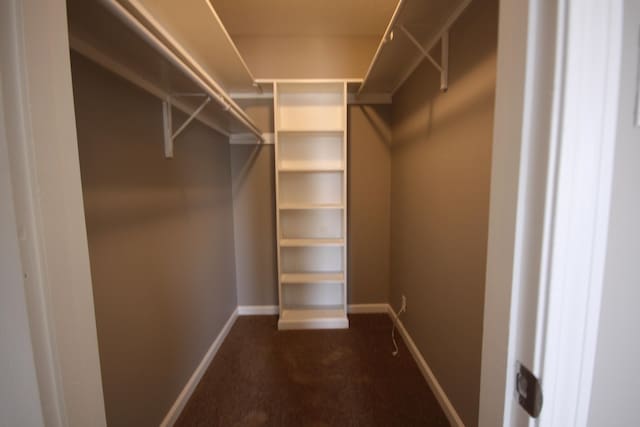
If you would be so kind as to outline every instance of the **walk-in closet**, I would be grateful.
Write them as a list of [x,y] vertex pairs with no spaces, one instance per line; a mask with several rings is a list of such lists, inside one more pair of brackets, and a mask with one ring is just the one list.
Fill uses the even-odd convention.
[[474,425],[478,423],[498,27],[498,0],[268,0],[67,0],[68,38],[77,140],[105,414],[109,426],[363,426]]

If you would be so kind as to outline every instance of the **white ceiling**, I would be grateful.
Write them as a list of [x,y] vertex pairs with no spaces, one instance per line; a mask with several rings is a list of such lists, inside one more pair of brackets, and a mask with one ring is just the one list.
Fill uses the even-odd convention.
[[382,36],[394,10],[398,0],[210,0],[224,25],[231,36],[378,36]]

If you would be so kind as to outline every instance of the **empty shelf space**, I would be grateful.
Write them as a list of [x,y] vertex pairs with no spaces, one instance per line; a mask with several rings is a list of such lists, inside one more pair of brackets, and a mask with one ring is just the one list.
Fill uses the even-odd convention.
[[339,171],[328,172],[308,171],[302,172],[281,173],[278,177],[278,185],[279,189],[278,196],[280,204],[341,204],[343,200],[344,180],[343,172]]
[[345,242],[343,238],[284,238],[280,240],[281,247],[299,247],[322,246],[343,246]]
[[345,129],[345,88],[344,83],[321,83],[307,84],[300,83],[296,84],[277,84],[277,97],[276,128],[278,132],[297,131],[339,131]]
[[285,308],[281,312],[278,324],[279,329],[306,329],[329,328],[348,328],[348,320],[343,306],[304,306],[306,307]]
[[312,273],[285,273],[281,275],[281,283],[285,284],[288,283],[339,283],[344,282],[344,272],[314,272]]

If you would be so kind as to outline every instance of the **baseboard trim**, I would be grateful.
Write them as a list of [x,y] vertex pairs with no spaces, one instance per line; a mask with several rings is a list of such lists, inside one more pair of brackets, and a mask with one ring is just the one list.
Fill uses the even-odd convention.
[[373,304],[348,304],[348,313],[353,314],[380,313],[389,313],[389,304],[385,303],[377,303]]
[[388,309],[389,315],[396,326],[405,343],[428,384],[446,415],[451,425],[457,427],[464,427],[464,424],[445,392],[440,385],[437,379],[422,355],[420,351],[404,326],[402,322],[397,316],[389,304]]
[[220,332],[208,350],[200,363],[190,378],[165,417],[160,424],[161,427],[169,427],[174,425],[191,396],[214,357],[230,331],[238,316],[238,307],[232,313]]
[[238,315],[244,316],[245,315],[275,315],[279,313],[279,309],[277,305],[241,305],[237,307]]

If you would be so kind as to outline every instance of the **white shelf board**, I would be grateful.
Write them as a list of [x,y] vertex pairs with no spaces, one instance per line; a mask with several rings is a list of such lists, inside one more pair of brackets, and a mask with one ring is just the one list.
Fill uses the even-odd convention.
[[281,283],[286,284],[295,283],[299,284],[310,283],[339,283],[344,282],[344,272],[315,272],[313,273],[285,273],[281,274]]
[[324,246],[343,246],[346,241],[342,238],[282,238],[280,241],[280,245],[283,247],[301,247]]
[[303,210],[326,209],[343,209],[345,205],[341,204],[330,204],[332,203],[324,204],[302,203],[282,203],[278,206],[280,210]]
[[282,161],[281,163],[286,163],[279,166],[279,172],[338,172],[344,172],[344,166],[340,164],[332,163],[306,162],[286,162]]
[[254,78],[213,7],[208,0],[117,0],[124,6],[142,20],[145,13],[151,16],[155,22],[153,26],[161,27],[175,39],[203,68],[210,75],[228,92],[256,92],[253,86]]
[[278,323],[278,328],[282,330],[285,329],[337,329],[348,328],[348,319],[345,312],[344,306],[311,306],[302,308],[286,308],[281,311]]
[[276,132],[283,133],[301,133],[318,134],[316,133],[334,134],[338,133],[341,134],[344,132],[344,128],[306,128],[300,127],[302,128],[278,128]]
[[471,0],[406,0],[397,14],[393,40],[385,40],[384,34],[381,40],[379,46],[360,89],[360,93],[379,93],[393,94],[424,59],[423,55],[400,29],[401,24],[407,29],[425,49],[429,50],[437,44],[443,31],[451,25]]

